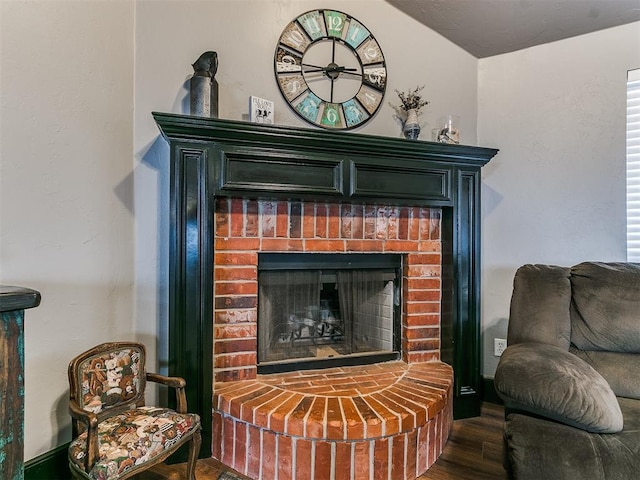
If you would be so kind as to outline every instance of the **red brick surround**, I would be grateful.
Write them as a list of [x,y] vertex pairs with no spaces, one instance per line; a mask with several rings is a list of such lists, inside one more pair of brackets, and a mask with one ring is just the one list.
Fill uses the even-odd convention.
[[[214,302],[214,418],[213,455],[225,463],[256,478],[281,480],[321,478],[412,479],[426,470],[437,458],[448,436],[452,418],[452,370],[440,361],[441,244],[440,229],[441,212],[439,208],[341,204],[320,202],[278,201],[218,198],[215,205]],[[257,374],[257,268],[259,252],[403,253],[402,361],[369,366],[322,370],[317,377],[307,377],[303,386],[294,385],[309,372],[266,376]],[[376,380],[370,383],[375,368],[381,369]],[[274,470],[276,458],[281,471]]]
[[214,371],[215,381],[230,381],[255,378],[257,371],[257,272],[258,252],[377,252],[405,253],[403,279],[402,358],[406,363],[440,360],[440,325],[441,271],[440,209],[375,205],[346,205],[315,202],[277,201],[257,201],[242,199],[218,199],[216,203],[214,273],[215,278]]

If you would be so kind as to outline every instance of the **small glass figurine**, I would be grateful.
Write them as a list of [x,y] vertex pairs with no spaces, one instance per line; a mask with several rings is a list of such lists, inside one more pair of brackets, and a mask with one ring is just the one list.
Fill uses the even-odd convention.
[[459,129],[458,125],[459,121],[459,117],[455,115],[446,115],[448,116],[441,117],[438,123],[440,126],[437,132],[437,141],[441,143],[455,144],[459,144]]

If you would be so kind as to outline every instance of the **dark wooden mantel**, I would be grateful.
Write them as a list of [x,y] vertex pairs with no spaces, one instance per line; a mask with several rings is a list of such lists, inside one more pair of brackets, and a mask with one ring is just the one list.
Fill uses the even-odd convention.
[[213,330],[213,218],[215,197],[238,197],[313,200],[362,203],[369,202],[442,208],[442,262],[441,359],[453,366],[455,384],[454,411],[457,418],[479,415],[481,398],[480,353],[480,169],[497,153],[496,149],[418,141],[334,131],[279,126],[161,113],[152,113],[171,150],[170,224],[169,373],[186,378],[189,409],[201,414],[203,427],[203,456],[210,456],[211,437]]

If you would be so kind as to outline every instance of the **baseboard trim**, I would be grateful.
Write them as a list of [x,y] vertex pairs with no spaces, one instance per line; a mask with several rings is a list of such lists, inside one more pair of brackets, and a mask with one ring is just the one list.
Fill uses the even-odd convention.
[[495,389],[494,381],[494,377],[482,377],[483,386],[483,396],[482,394],[483,401],[490,403],[499,405],[503,405],[503,401],[498,395]]
[[69,442],[25,462],[24,475],[24,480],[69,480],[71,476],[68,465],[68,458],[67,454]]

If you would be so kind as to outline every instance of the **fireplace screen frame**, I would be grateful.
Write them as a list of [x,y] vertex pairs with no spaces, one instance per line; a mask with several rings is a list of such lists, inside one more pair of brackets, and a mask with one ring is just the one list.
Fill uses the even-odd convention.
[[[260,252],[258,256],[258,277],[261,272],[272,271],[320,270],[324,271],[355,270],[392,270],[394,277],[394,287],[392,307],[393,315],[391,322],[392,333],[391,348],[387,351],[381,351],[354,353],[330,357],[314,357],[296,358],[274,361],[265,361],[258,356],[257,369],[259,374],[277,373],[281,372],[358,365],[367,365],[375,363],[401,359],[401,337],[403,290],[403,272],[404,258],[402,254],[380,253],[282,253]],[[261,338],[258,334],[258,352],[262,351]]]

